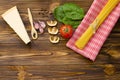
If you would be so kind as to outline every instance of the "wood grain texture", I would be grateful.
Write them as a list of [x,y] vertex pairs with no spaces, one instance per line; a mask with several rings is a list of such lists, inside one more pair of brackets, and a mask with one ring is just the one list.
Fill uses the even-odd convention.
[[[23,67],[25,72],[29,74],[30,75],[25,75],[25,80],[120,80],[120,58],[115,58],[109,55],[110,54],[117,53],[115,54],[120,54],[120,19],[115,26],[110,35],[104,44],[95,62],[92,62],[80,55],[69,49],[65,46],[67,40],[61,38],[61,39],[59,44],[51,44],[49,41],[49,35],[46,27],[45,33],[42,35],[39,34],[39,38],[37,40],[33,40],[30,45],[25,45],[19,38],[13,30],[6,24],[4,20],[0,16],[0,80],[19,80],[18,75],[19,71],[14,67],[18,66],[22,66]],[[14,6],[17,6],[19,10],[21,16],[23,20],[27,30],[30,36],[30,25],[27,14],[27,7],[31,8],[33,14],[34,20],[48,20],[47,13],[43,18],[40,14],[41,9],[45,9],[47,10],[49,9],[49,5],[53,3],[55,1],[59,1],[61,4],[69,2],[75,3],[84,9],[86,13],[93,1],[94,0],[1,0],[0,3],[0,15],[4,13],[5,11]],[[116,73],[113,75],[109,76],[104,73],[104,65],[107,64],[111,64],[115,65],[116,69]]]

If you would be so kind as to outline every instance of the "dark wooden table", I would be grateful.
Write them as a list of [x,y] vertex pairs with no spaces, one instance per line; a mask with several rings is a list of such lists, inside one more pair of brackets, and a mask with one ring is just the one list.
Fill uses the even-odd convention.
[[[32,40],[31,44],[27,45],[24,44],[19,38],[13,30],[6,24],[4,20],[0,16],[0,80],[120,80],[120,29],[120,19],[115,26],[110,35],[104,44],[95,62],[93,62],[89,60],[69,49],[65,46],[67,40],[61,38],[60,43],[58,44],[51,44],[48,39],[50,35],[48,33],[46,27],[45,33],[41,35],[38,36],[40,37],[36,40]],[[27,13],[27,9],[28,7],[32,9],[34,20],[46,20],[48,19],[47,14],[43,17],[40,13],[42,9],[48,10],[49,9],[49,5],[56,1],[60,2],[61,4],[69,2],[75,3],[84,9],[86,13],[93,1],[94,0],[0,0],[0,15],[4,13],[5,11],[14,6],[17,6],[19,10],[21,16],[23,20],[27,30],[30,36],[30,25],[28,19]],[[109,75],[104,72],[105,70],[105,65],[107,65],[110,64],[114,66],[116,70],[114,74],[110,75]]]

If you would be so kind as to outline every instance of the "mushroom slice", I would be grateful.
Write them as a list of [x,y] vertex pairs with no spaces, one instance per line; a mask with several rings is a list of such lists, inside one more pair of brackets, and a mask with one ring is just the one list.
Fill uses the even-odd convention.
[[50,36],[49,39],[51,43],[58,43],[60,39],[58,36]]
[[54,35],[58,33],[58,28],[54,27],[49,27],[48,29],[48,33],[53,34],[54,34]]
[[47,25],[50,26],[56,26],[57,25],[57,21],[53,20],[55,21],[51,20],[49,21],[47,21]]

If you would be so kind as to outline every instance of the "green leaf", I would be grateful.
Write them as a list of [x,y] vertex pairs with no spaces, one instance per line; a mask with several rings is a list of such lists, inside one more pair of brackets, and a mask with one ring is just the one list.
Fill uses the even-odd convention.
[[54,16],[59,22],[63,22],[62,21],[65,15],[63,11],[63,10],[62,6],[57,7],[54,11]]
[[74,28],[77,28],[81,21],[79,20],[74,20],[76,21],[72,20],[71,20],[66,17],[64,17],[62,21],[65,25],[66,24],[70,25]]
[[74,20],[80,20],[84,17],[84,13],[83,9],[82,9],[78,6],[74,4],[70,3],[67,3],[63,5],[63,10],[65,14],[65,16],[66,16],[71,19]]
[[71,25],[73,28],[77,28],[77,27],[80,23],[84,16],[84,12],[83,9],[76,5],[72,3],[67,3],[58,7],[54,10],[54,15],[56,19],[60,22],[64,23],[65,24]]

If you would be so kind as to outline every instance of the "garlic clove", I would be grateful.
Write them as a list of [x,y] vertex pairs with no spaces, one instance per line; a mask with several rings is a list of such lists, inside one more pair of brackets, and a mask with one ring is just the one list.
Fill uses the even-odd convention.
[[40,26],[38,22],[34,22],[34,25],[35,29],[39,29]]
[[38,22],[41,26],[43,29],[47,26],[46,25],[44,21],[38,21]]
[[56,26],[57,25],[57,21],[53,20],[55,21],[49,20],[51,21],[47,21],[47,25],[50,26]]
[[45,30],[41,27],[39,27],[39,32],[42,34],[44,31]]

